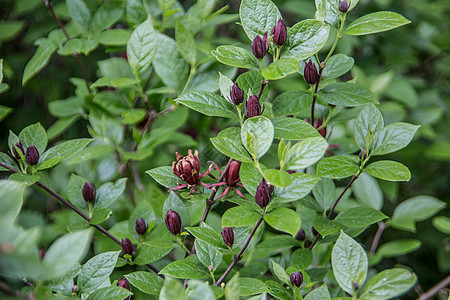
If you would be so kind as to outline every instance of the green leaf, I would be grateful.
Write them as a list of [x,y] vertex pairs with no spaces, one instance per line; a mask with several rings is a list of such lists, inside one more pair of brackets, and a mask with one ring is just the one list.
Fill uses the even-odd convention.
[[119,78],[101,77],[92,84],[91,83],[90,88],[105,87],[109,87],[120,88],[129,87],[137,84],[139,81],[138,79],[130,78]]
[[[273,195],[275,197],[271,200],[274,202],[291,202],[302,198],[308,194],[313,188],[320,179],[317,177],[308,174],[302,173],[295,173],[290,175],[292,182],[288,187],[284,188],[275,188]],[[241,168],[242,171],[242,165]]]
[[387,218],[383,213],[376,209],[367,207],[354,207],[339,213],[335,220],[347,227],[357,228],[360,227],[366,227],[377,222]]
[[107,279],[114,269],[119,255],[120,251],[114,251],[112,252],[105,252],[97,255],[87,261],[82,268],[77,280],[77,284],[80,290],[84,293],[90,292],[96,290]]
[[16,181],[21,182],[25,185],[28,186],[32,185],[38,181],[39,181],[40,177],[36,175],[31,175],[23,173],[14,173],[10,175],[9,180],[12,180]]
[[150,272],[142,271],[137,271],[123,276],[129,281],[129,283],[141,291],[145,293],[155,295],[159,295],[160,292],[164,284],[164,279]]
[[170,191],[168,196],[164,203],[163,208],[163,214],[161,215],[165,216],[169,210],[171,210],[175,211],[180,215],[182,226],[187,226],[191,225],[191,220],[189,210],[185,203],[172,191]]
[[259,68],[259,63],[250,51],[247,50],[240,47],[229,45],[223,45],[216,48],[216,50],[212,50],[211,53],[218,61],[224,64],[235,67],[250,69],[255,68]]
[[327,211],[331,206],[334,203],[336,196],[335,197],[336,191],[335,186],[333,180],[327,178],[323,178],[314,186],[313,191],[314,199],[317,201],[324,211]]
[[75,24],[84,32],[87,32],[88,30],[89,25],[91,21],[91,14],[86,4],[83,0],[66,0],[66,2],[67,10],[70,11],[70,15]]
[[359,286],[363,286],[367,276],[368,266],[368,260],[365,252],[361,245],[355,241],[341,230],[340,235],[333,248],[331,256],[332,268],[337,282],[342,289],[351,295],[354,295],[353,282],[356,282]]
[[353,183],[351,188],[353,193],[358,201],[360,203],[365,206],[374,208],[380,210],[383,206],[383,195],[380,187],[376,179],[371,176],[367,173],[362,173],[357,180]]
[[171,278],[167,278],[169,279],[165,280],[164,285],[161,291],[159,298],[161,300],[172,300],[177,299],[182,300],[186,300],[188,299],[182,284],[178,281]]
[[46,252],[46,254],[43,260],[44,267],[46,268],[46,274],[48,275],[48,279],[56,278],[64,274],[71,269],[73,265],[81,261],[88,251],[92,235],[92,229],[87,229],[85,230],[79,231],[62,236],[52,243],[50,247]]
[[292,182],[292,178],[291,180],[290,174],[285,171],[274,169],[271,169],[264,171],[264,176],[265,180],[274,186],[279,188],[288,187]]
[[269,291],[266,285],[260,280],[253,278],[239,278],[238,281],[240,288],[241,293],[239,294],[242,296],[246,296],[264,293],[269,292]]
[[241,137],[242,143],[249,152],[253,155],[254,159],[258,159],[262,157],[269,149],[272,143],[274,134],[274,129],[272,124],[268,118],[262,116],[258,116],[246,120],[243,125],[241,131]]
[[381,246],[377,252],[377,254],[381,255],[383,257],[396,257],[410,253],[420,248],[421,244],[421,241],[414,239],[400,239],[402,240],[397,240],[386,243]]
[[75,155],[88,145],[93,139],[73,139],[75,140],[70,140],[59,144],[49,149],[41,156],[40,160],[41,164],[39,165],[38,170],[46,169],[52,167],[62,161],[70,158]]
[[155,56],[157,45],[156,34],[151,22],[151,17],[148,17],[148,19],[137,27],[133,32],[128,42],[126,51],[127,51],[128,62],[135,73],[145,71],[149,68],[153,58]]
[[197,256],[200,261],[206,268],[210,268],[211,265],[215,271],[222,261],[223,255],[219,250],[220,249],[210,244],[199,239],[195,239],[195,248]]
[[248,153],[242,145],[240,138],[240,132],[239,128],[233,127],[229,127],[220,132],[217,137],[210,139],[215,148],[219,151],[225,155],[242,162],[246,162],[251,163],[252,161]]
[[272,264],[273,273],[282,283],[290,285],[290,278],[289,276],[282,266],[272,260],[270,260]]
[[374,106],[374,105],[370,104],[365,106],[356,119],[354,125],[354,132],[355,140],[360,149],[363,150],[370,149],[370,145],[365,142],[369,139],[370,141],[376,133],[383,130],[384,124],[383,117],[380,111]]
[[174,174],[172,167],[168,166],[162,166],[164,167],[159,167],[149,170],[148,169],[145,173],[149,175],[160,184],[167,188],[169,188],[176,187],[178,182],[182,182],[182,180]]
[[264,219],[269,225],[278,230],[289,233],[295,237],[301,225],[301,221],[300,217],[296,212],[291,209],[285,208],[278,208],[264,215]]
[[33,145],[37,148],[38,152],[42,155],[47,145],[47,135],[45,130],[40,123],[35,123],[24,128],[19,134],[19,138],[22,143],[25,150],[30,146]]
[[[337,27],[338,23],[338,19],[341,14],[338,8],[339,1],[337,0],[315,0],[316,8],[315,19],[325,22],[334,26]],[[358,2],[358,0],[354,1],[350,1],[352,5],[354,2]]]
[[269,289],[269,294],[276,298],[277,299],[288,300],[292,299],[292,295],[287,291],[285,287],[277,282],[270,280],[269,280],[265,282],[266,285]]
[[110,27],[118,21],[122,15],[123,11],[123,3],[120,1],[109,1],[103,3],[96,11],[93,16],[92,21],[90,25],[90,31],[95,33],[96,32],[100,32]]
[[290,74],[292,74],[298,71],[300,67],[298,61],[293,58],[282,58],[275,61],[270,64],[261,71],[261,75],[266,79],[271,80],[275,80],[283,78]]
[[203,279],[209,277],[209,273],[207,272],[205,267],[202,266],[196,255],[192,255],[182,260],[174,261],[163,268],[159,273],[166,275],[176,278],[185,279]]
[[321,137],[316,137],[312,138],[307,138],[297,143],[289,149],[286,159],[285,163],[285,169],[298,169],[305,168],[313,164],[319,160],[323,156],[325,152],[328,147],[326,140]]
[[[99,43],[108,46],[123,46],[127,45],[129,38],[130,40],[131,34],[132,33],[130,30],[120,29],[109,29],[111,30],[104,31],[96,35],[95,38]],[[110,2],[105,2],[108,3]]]
[[308,293],[307,296],[305,298],[305,300],[327,300],[331,299],[330,294],[327,287],[327,285],[326,283]]
[[415,223],[419,221],[423,221],[431,217],[441,210],[446,207],[446,203],[439,200],[431,196],[425,195],[415,196],[404,201],[397,206],[393,213],[392,218],[389,224],[396,228],[413,232],[416,232]]
[[97,48],[98,44],[98,42],[94,40],[89,40],[82,38],[73,38],[75,39],[68,40],[64,45],[64,46],[57,51],[59,55],[65,56],[69,56],[75,54],[81,54],[79,53],[86,55],[86,56]]
[[22,84],[23,86],[32,78],[44,68],[48,64],[54,53],[57,47],[53,42],[49,41],[45,41],[44,43],[40,44],[38,48],[32,58],[28,62],[24,70],[22,80]]
[[222,216],[222,227],[233,227],[238,226],[253,225],[257,222],[260,217],[259,213],[250,208],[243,206],[238,206],[228,209]]
[[264,36],[263,35],[267,30],[270,35],[271,31],[281,17],[281,15],[276,5],[272,1],[268,0],[242,0],[240,7],[239,12],[241,23],[246,34],[252,42],[256,35]]
[[434,218],[433,217],[432,223],[434,227],[443,233],[450,235],[450,218],[449,218],[445,216],[439,216]]
[[405,293],[415,285],[417,278],[415,274],[405,269],[397,268],[385,270],[376,275],[370,279],[364,287],[360,296],[359,299],[364,300],[379,300],[392,299]]
[[297,249],[292,253],[290,261],[290,265],[294,267],[298,268],[302,270],[306,269],[311,265],[313,258],[312,252],[308,249]]
[[411,178],[411,174],[408,168],[404,165],[400,163],[394,161],[390,161],[382,160],[384,161],[379,161],[372,163],[365,168],[365,171],[371,175],[377,178],[390,181],[409,181]]
[[345,74],[346,73],[353,67],[354,63],[354,59],[351,57],[347,56],[344,54],[334,54],[336,55],[331,56],[327,63],[325,68],[323,70],[322,77],[323,79],[327,78],[330,79],[339,77]]
[[297,23],[289,29],[287,43],[286,45],[287,49],[283,56],[284,57],[292,57],[299,61],[306,59],[319,51],[325,44],[328,38],[330,26],[320,21],[311,19],[307,19]]
[[410,124],[401,122],[393,123],[386,126],[383,130],[378,132],[374,137],[373,146],[373,151],[372,155],[383,155],[397,151],[407,146],[411,141],[415,133],[420,126]]
[[95,205],[93,206],[96,208],[105,208],[111,205],[123,192],[125,190],[127,178],[119,178],[115,183],[109,182],[105,183],[99,187],[96,193]]
[[[260,89],[261,85],[261,83],[264,79],[262,76],[260,71],[254,70],[252,71],[248,71],[242,74],[237,78],[236,82],[239,85],[240,89],[244,91],[244,99],[248,99],[251,95],[257,95]],[[268,89],[264,89],[260,99],[261,103],[267,96],[268,94]]]
[[234,82],[228,77],[219,72],[219,88],[221,93],[223,97],[231,103],[232,101],[230,95],[230,93],[231,89],[234,84]]
[[175,246],[175,245],[167,247],[158,247],[151,245],[144,244],[140,244],[136,252],[135,259],[134,257],[134,262],[138,265],[145,265],[159,260],[167,255]]
[[[4,106],[0,105],[0,121],[1,121],[7,117],[13,110],[14,109]],[[0,93],[1,95],[1,90]]]
[[209,227],[187,227],[186,229],[196,238],[214,246],[222,248],[226,248],[226,247],[223,241],[222,236],[213,229]]
[[338,223],[333,220],[330,220],[320,215],[314,219],[313,227],[320,233],[320,235],[323,237],[333,234],[337,232],[341,229],[341,227]]
[[340,179],[348,177],[355,175],[358,171],[359,167],[355,160],[349,157],[343,156],[331,156],[333,157],[328,157],[320,161],[318,165],[316,171],[318,176],[334,179]]
[[[215,300],[216,298],[213,291],[212,290],[212,286],[209,286],[207,282],[204,282],[196,280],[189,280],[188,283],[189,291],[188,296],[189,300]],[[176,298],[174,298],[169,299],[172,300]]]
[[225,286],[225,299],[228,300],[239,300],[240,298],[240,286],[238,281],[239,279],[239,273],[236,273],[227,283]]
[[87,300],[105,299],[112,300],[122,300],[129,296],[133,295],[132,294],[131,292],[124,288],[116,286],[108,286],[110,287],[105,287],[97,289],[97,290],[90,294],[87,298]]
[[368,14],[357,19],[350,23],[346,29],[344,33],[348,35],[365,35],[389,30],[411,23],[409,20],[397,13],[388,11],[381,11]]
[[236,118],[237,112],[233,104],[232,104],[222,97],[216,94],[210,92],[200,91],[195,91],[183,95],[175,100],[186,106],[203,114],[210,116],[215,116],[229,118]]
[[326,86],[318,92],[318,96],[324,101],[329,104],[341,106],[357,106],[372,103],[376,103],[378,102],[376,97],[370,90],[355,83],[331,83]]
[[82,192],[84,185],[87,181],[83,177],[73,174],[70,177],[67,189],[67,196],[69,201],[79,209],[87,211],[88,207],[86,201],[83,199]]
[[[261,175],[253,164],[254,163],[245,163],[245,162],[241,165],[240,172],[240,178],[242,183],[246,189],[248,193],[252,194],[250,195],[255,195],[256,190],[259,183],[260,183],[262,179],[262,175]],[[267,169],[262,165],[261,164],[261,168],[263,171]]]
[[110,209],[106,208],[94,208],[92,212],[92,217],[89,223],[92,225],[95,225],[100,224],[107,220],[112,214],[112,212]]
[[196,53],[195,42],[193,37],[189,31],[182,23],[177,21],[175,28],[175,37],[179,51],[182,56],[189,64],[194,65],[196,61]]
[[312,103],[312,96],[304,90],[294,90],[292,91],[288,91],[281,94],[277,96],[274,100],[272,104],[272,109],[274,116],[280,116],[295,115],[304,110],[310,107]]

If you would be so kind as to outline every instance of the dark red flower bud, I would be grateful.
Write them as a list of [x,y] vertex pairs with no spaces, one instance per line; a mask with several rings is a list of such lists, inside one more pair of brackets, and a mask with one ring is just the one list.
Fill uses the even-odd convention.
[[126,255],[126,254],[131,255],[133,254],[133,246],[131,242],[128,238],[124,238],[126,239],[122,239],[121,244],[123,254]]
[[221,233],[223,238],[223,240],[227,246],[232,247],[234,242],[234,235],[233,228],[231,227],[225,227],[222,231]]
[[319,234],[319,232],[314,228],[316,227],[312,226],[311,229],[312,234],[315,236]]
[[296,272],[291,274],[290,277],[290,281],[292,285],[296,287],[300,287],[303,282],[303,274],[299,271]]
[[308,84],[313,85],[320,81],[320,75],[314,63],[310,60],[309,60],[304,69],[304,76],[305,80]]
[[244,99],[244,93],[239,87],[238,83],[235,83],[232,87],[230,91],[230,95],[232,102],[236,105],[243,103]]
[[277,25],[273,27],[271,34],[273,37],[273,41],[276,45],[281,46],[283,46],[285,43],[287,39],[287,29],[283,19],[280,18],[278,21]]
[[89,182],[88,182],[83,185],[82,193],[83,197],[86,202],[90,203],[94,202],[95,198],[95,192],[93,184]]
[[302,229],[300,229],[297,233],[295,237],[297,240],[303,242],[306,238],[306,234],[304,230]]
[[255,195],[255,201],[261,208],[265,208],[269,203],[274,189],[274,186],[273,186],[266,182],[267,181],[263,178],[259,185],[258,186]]
[[347,12],[349,8],[349,4],[345,0],[341,0],[339,3],[339,11],[343,13],[347,13]]
[[78,286],[77,285],[73,285],[72,289],[72,293],[73,293],[77,294],[78,292]]
[[128,281],[124,278],[120,279],[117,283],[117,286],[124,288],[130,291],[130,287]]
[[193,155],[191,150],[188,151],[188,156],[184,156],[176,151],[176,157],[177,161],[172,163],[173,172],[184,181],[188,184],[192,186],[198,184],[200,180],[200,163],[198,157],[198,152],[196,149]]
[[359,290],[359,286],[357,282],[353,282],[353,287],[355,291]]
[[239,177],[240,167],[242,163],[242,162],[234,160],[232,160],[229,167],[228,171],[226,175],[226,181],[227,185],[232,187],[239,183],[240,179]]
[[251,46],[253,53],[256,58],[261,59],[266,55],[269,49],[269,43],[267,39],[268,32],[265,32],[263,38],[262,38],[258,35],[257,34],[252,42]]
[[251,95],[248,100],[246,105],[247,113],[247,118],[251,118],[256,116],[260,116],[262,113],[261,105],[260,105],[258,97],[254,95]]
[[25,155],[26,162],[30,165],[33,166],[37,165],[39,160],[39,153],[37,149],[34,145],[32,145],[27,148]]
[[[323,123],[321,119],[319,118],[315,120],[314,124],[314,128],[316,128],[316,129],[320,127]],[[326,127],[324,127],[319,130],[318,130],[322,137],[326,138],[326,136],[327,132]]]
[[147,231],[148,228],[144,219],[143,218],[139,218],[135,223],[135,228],[136,232],[140,235],[144,235]]
[[360,160],[364,160],[367,159],[367,154],[364,150],[361,150],[360,154],[359,152],[359,158]]
[[43,260],[45,258],[46,252],[42,249],[40,249],[39,252],[40,259]]
[[172,234],[176,235],[180,233],[181,231],[181,219],[178,213],[174,211],[170,210],[169,210],[166,215],[165,220],[166,225],[168,229]]
[[18,160],[22,159],[21,158],[18,152],[17,153],[16,147],[18,148],[22,153],[25,157],[25,152],[23,146],[21,142],[19,142],[14,145],[17,146],[15,147],[13,147],[13,153],[16,159]]

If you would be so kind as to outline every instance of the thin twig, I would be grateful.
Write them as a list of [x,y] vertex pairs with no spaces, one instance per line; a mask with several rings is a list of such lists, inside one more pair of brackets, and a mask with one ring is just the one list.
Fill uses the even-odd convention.
[[233,262],[230,264],[226,270],[218,280],[214,284],[215,286],[219,286],[225,278],[230,272],[237,262],[241,260],[244,252],[248,246],[256,231],[263,220],[263,216],[261,216],[261,217],[257,222],[251,232],[249,237],[240,251],[234,258]]
[[378,229],[375,235],[370,249],[370,253],[374,254],[376,250],[381,236],[383,232],[386,227],[386,224],[382,221],[378,223]]
[[267,79],[263,80],[262,79],[260,89],[257,96],[258,100],[259,100],[261,96],[265,86],[267,85],[268,81]]
[[435,295],[442,289],[450,285],[450,275],[449,275],[441,281],[425,293],[421,295],[418,299],[419,300],[425,300],[430,299]]

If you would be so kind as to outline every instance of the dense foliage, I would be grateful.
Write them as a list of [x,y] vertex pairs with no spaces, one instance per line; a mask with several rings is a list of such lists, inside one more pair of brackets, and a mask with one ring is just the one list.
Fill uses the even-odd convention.
[[267,0],[218,1],[134,0],[85,1],[18,0],[2,3],[0,30],[0,177],[0,297],[40,299],[55,298],[108,299],[372,299],[448,299],[450,261],[449,175],[448,104],[450,93],[449,55],[450,26],[448,1],[336,0],[271,1]]

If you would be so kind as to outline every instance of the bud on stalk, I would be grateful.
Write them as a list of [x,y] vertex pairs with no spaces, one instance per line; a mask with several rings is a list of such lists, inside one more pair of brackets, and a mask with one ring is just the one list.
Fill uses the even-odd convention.
[[140,235],[144,235],[147,231],[148,228],[146,224],[144,219],[143,218],[139,218],[135,223],[135,228],[136,232]]
[[82,190],[83,199],[88,203],[90,203],[94,202],[95,198],[95,192],[93,184],[89,182],[86,182]]
[[226,180],[227,185],[232,187],[239,183],[240,179],[239,175],[240,169],[242,162],[238,161],[233,159],[230,164],[228,171],[226,175]]
[[235,105],[239,105],[239,104],[243,103],[244,99],[244,93],[239,87],[238,83],[235,83],[232,87],[230,91],[230,97],[232,101]]
[[39,160],[39,153],[37,149],[34,145],[32,145],[27,148],[25,155],[26,162],[30,165],[33,166],[37,165]]
[[300,229],[296,235],[295,237],[298,241],[302,242],[305,241],[306,238],[306,234],[304,230],[302,229]]
[[130,291],[130,287],[128,281],[124,278],[120,279],[117,283],[117,286],[124,288]]
[[290,281],[292,285],[296,287],[300,287],[303,282],[303,274],[299,271],[296,272],[291,274],[290,277]]
[[72,293],[73,293],[77,294],[78,292],[78,286],[77,285],[73,285],[72,288]]
[[131,242],[128,238],[124,238],[126,239],[122,239],[121,243],[122,251],[124,255],[132,255],[133,251],[133,246]]
[[309,60],[304,69],[304,78],[307,83],[311,85],[313,85],[319,82],[320,78],[320,75],[314,63],[310,60]]
[[345,0],[341,0],[339,3],[339,11],[343,13],[347,13],[349,8],[349,4]]
[[165,220],[166,225],[169,231],[174,235],[176,235],[180,233],[181,231],[181,219],[178,213],[172,210],[169,210],[166,215]]
[[311,229],[312,234],[315,236],[316,236],[320,233],[314,228],[316,227],[312,226]]
[[285,43],[287,39],[287,29],[283,19],[280,18],[278,21],[277,25],[273,27],[271,34],[273,37],[273,42],[278,46],[283,46]]
[[258,186],[255,195],[255,201],[261,208],[265,208],[269,203],[274,189],[274,186],[273,186],[266,182],[267,181],[263,178],[261,182]]
[[15,147],[13,147],[13,153],[14,157],[18,160],[22,159],[21,158],[19,154],[16,149],[16,147],[21,151],[24,156],[25,156],[25,152],[23,146],[21,142],[19,142],[15,144]]
[[225,227],[222,231],[221,233],[223,238],[223,240],[227,246],[232,247],[234,243],[234,235],[233,228],[231,227]]
[[255,57],[259,59],[262,59],[267,53],[269,49],[269,43],[267,39],[268,34],[269,33],[265,32],[262,39],[259,35],[256,35],[251,45],[252,51]]
[[256,116],[260,116],[262,114],[261,105],[260,105],[258,97],[254,95],[253,95],[249,97],[249,98],[246,105],[247,113],[247,118],[251,118]]

